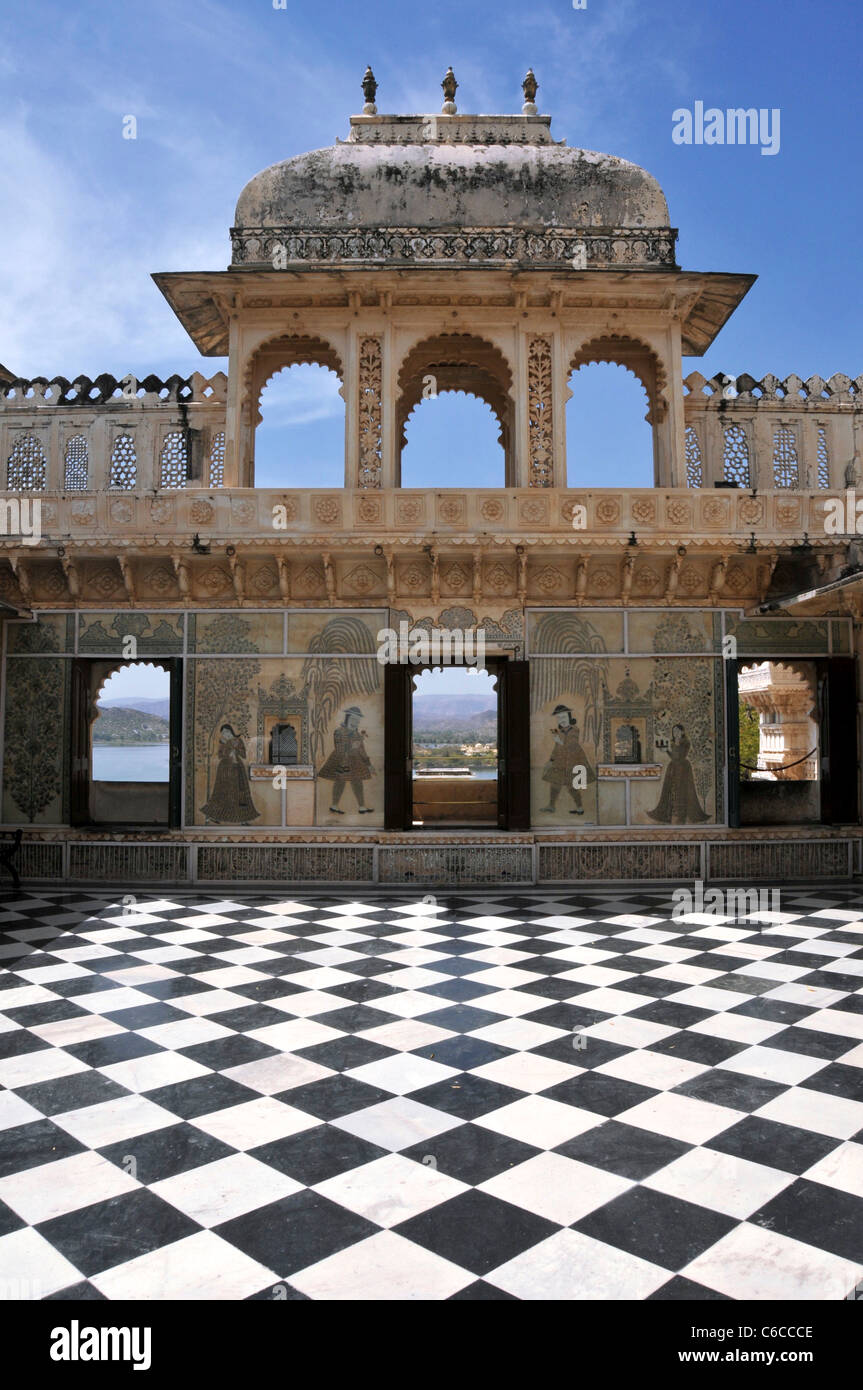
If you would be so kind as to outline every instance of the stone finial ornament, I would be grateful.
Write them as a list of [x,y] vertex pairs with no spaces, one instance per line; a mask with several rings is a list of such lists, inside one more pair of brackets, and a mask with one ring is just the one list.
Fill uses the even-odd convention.
[[523,81],[522,86],[524,97],[524,103],[522,109],[522,115],[537,115],[537,108],[535,102],[536,95],[538,88],[538,84],[532,68],[529,68],[527,73]]
[[365,100],[365,104],[363,110],[363,115],[377,115],[377,109],[375,102],[376,94],[378,85],[370,65],[368,65],[362,80],[362,88]]
[[442,108],[442,114],[456,114],[457,110],[455,102],[455,96],[458,85],[451,65],[450,65],[441,84],[445,99]]

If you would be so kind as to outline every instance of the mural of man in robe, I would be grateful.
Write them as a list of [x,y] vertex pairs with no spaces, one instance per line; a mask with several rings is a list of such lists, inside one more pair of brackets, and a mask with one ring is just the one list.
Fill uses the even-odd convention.
[[655,822],[666,824],[694,824],[708,821],[709,817],[699,802],[691,764],[688,757],[691,747],[682,724],[672,726],[671,743],[668,749],[669,764],[665,771],[659,802],[655,808],[647,813]]
[[580,769],[584,769],[583,778],[585,786],[595,780],[595,772],[588,762],[582,743],[578,723],[568,706],[557,705],[551,715],[557,722],[552,734],[555,745],[542,773],[542,780],[549,784],[549,804],[540,809],[545,812],[553,812],[562,787],[566,786],[574,804],[569,814],[584,815],[581,790],[573,784],[574,776]]
[[318,778],[333,781],[333,790],[330,811],[339,814],[345,814],[339,804],[348,781],[355,798],[359,815],[371,813],[374,808],[365,806],[363,782],[374,776],[374,771],[365,748],[366,731],[359,728],[362,712],[358,707],[353,706],[345,710],[343,721],[334,731],[334,748],[318,773]]
[[221,726],[219,742],[217,748],[218,765],[211,797],[201,810],[209,820],[219,823],[245,823],[261,815],[252,801],[248,772],[245,764],[246,754],[245,744],[229,723]]

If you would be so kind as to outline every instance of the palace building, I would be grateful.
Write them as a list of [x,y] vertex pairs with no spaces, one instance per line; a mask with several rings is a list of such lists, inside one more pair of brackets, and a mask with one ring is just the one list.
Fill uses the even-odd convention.
[[[230,268],[154,274],[155,284],[203,357],[228,358],[227,375],[24,380],[0,367],[0,458],[7,472],[0,563],[2,634],[2,826],[23,831],[19,868],[26,882],[143,885],[318,883],[426,885],[849,878],[861,870],[858,670],[863,569],[856,535],[827,524],[859,481],[863,377],[683,377],[682,357],[703,356],[753,283],[753,274],[681,269],[666,199],[654,177],[623,159],[572,147],[553,137],[529,71],[518,115],[462,115],[451,70],[437,115],[379,115],[371,70],[346,139],[257,173],[237,201]],[[262,391],[279,371],[312,363],[338,374],[345,418],[343,486],[257,486],[255,457]],[[566,404],[572,375],[588,363],[619,363],[642,384],[653,443],[653,486],[583,486],[566,471]],[[496,685],[496,762],[481,783],[447,768],[416,777],[412,693],[421,670],[477,654]],[[488,404],[498,421],[504,464],[498,487],[401,485],[406,425],[432,382],[435,394],[461,390]],[[108,776],[97,733],[107,681],[134,662],[164,673],[160,776]],[[741,713],[761,710],[761,763],[741,755]],[[770,741],[773,717],[790,721],[784,739]]]

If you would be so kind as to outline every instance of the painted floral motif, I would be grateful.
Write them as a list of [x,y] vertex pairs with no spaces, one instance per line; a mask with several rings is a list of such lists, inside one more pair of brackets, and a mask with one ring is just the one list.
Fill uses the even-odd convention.
[[[34,660],[10,658],[7,663],[4,788],[27,821],[33,822],[62,791],[62,770],[64,722],[62,715],[65,703],[64,661],[42,657]],[[33,650],[49,651],[53,649],[49,635],[45,633],[42,639],[33,636]]]

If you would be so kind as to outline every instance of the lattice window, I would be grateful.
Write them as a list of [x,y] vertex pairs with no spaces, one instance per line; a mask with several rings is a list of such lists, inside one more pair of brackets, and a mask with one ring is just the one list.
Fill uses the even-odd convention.
[[745,430],[742,425],[733,424],[726,427],[724,433],[724,453],[723,468],[724,480],[745,487],[750,487],[750,471],[749,450]]
[[110,476],[109,487],[119,489],[133,489],[136,484],[137,466],[136,453],[133,439],[130,435],[124,434],[117,437],[114,442],[111,458]]
[[85,435],[76,435],[69,438],[66,445],[64,464],[64,487],[66,491],[81,490],[86,490],[88,485],[88,456],[87,441]]
[[210,459],[209,482],[210,487],[222,487],[224,483],[225,437],[225,431],[220,431],[213,435]]
[[703,463],[698,436],[694,426],[687,426],[685,433],[686,481],[688,487],[703,487]]
[[830,469],[829,450],[827,440],[826,426],[818,426],[817,453],[817,484],[819,489],[828,489],[830,485]]
[[180,431],[172,431],[165,436],[160,457],[160,488],[185,488],[187,481],[188,466],[185,434]]
[[46,487],[47,463],[41,441],[34,435],[20,436],[16,441],[8,458],[7,471],[7,488],[11,491],[43,491]]
[[773,470],[774,488],[797,488],[799,484],[799,467],[795,432],[792,427],[779,425],[774,433],[773,452]]

